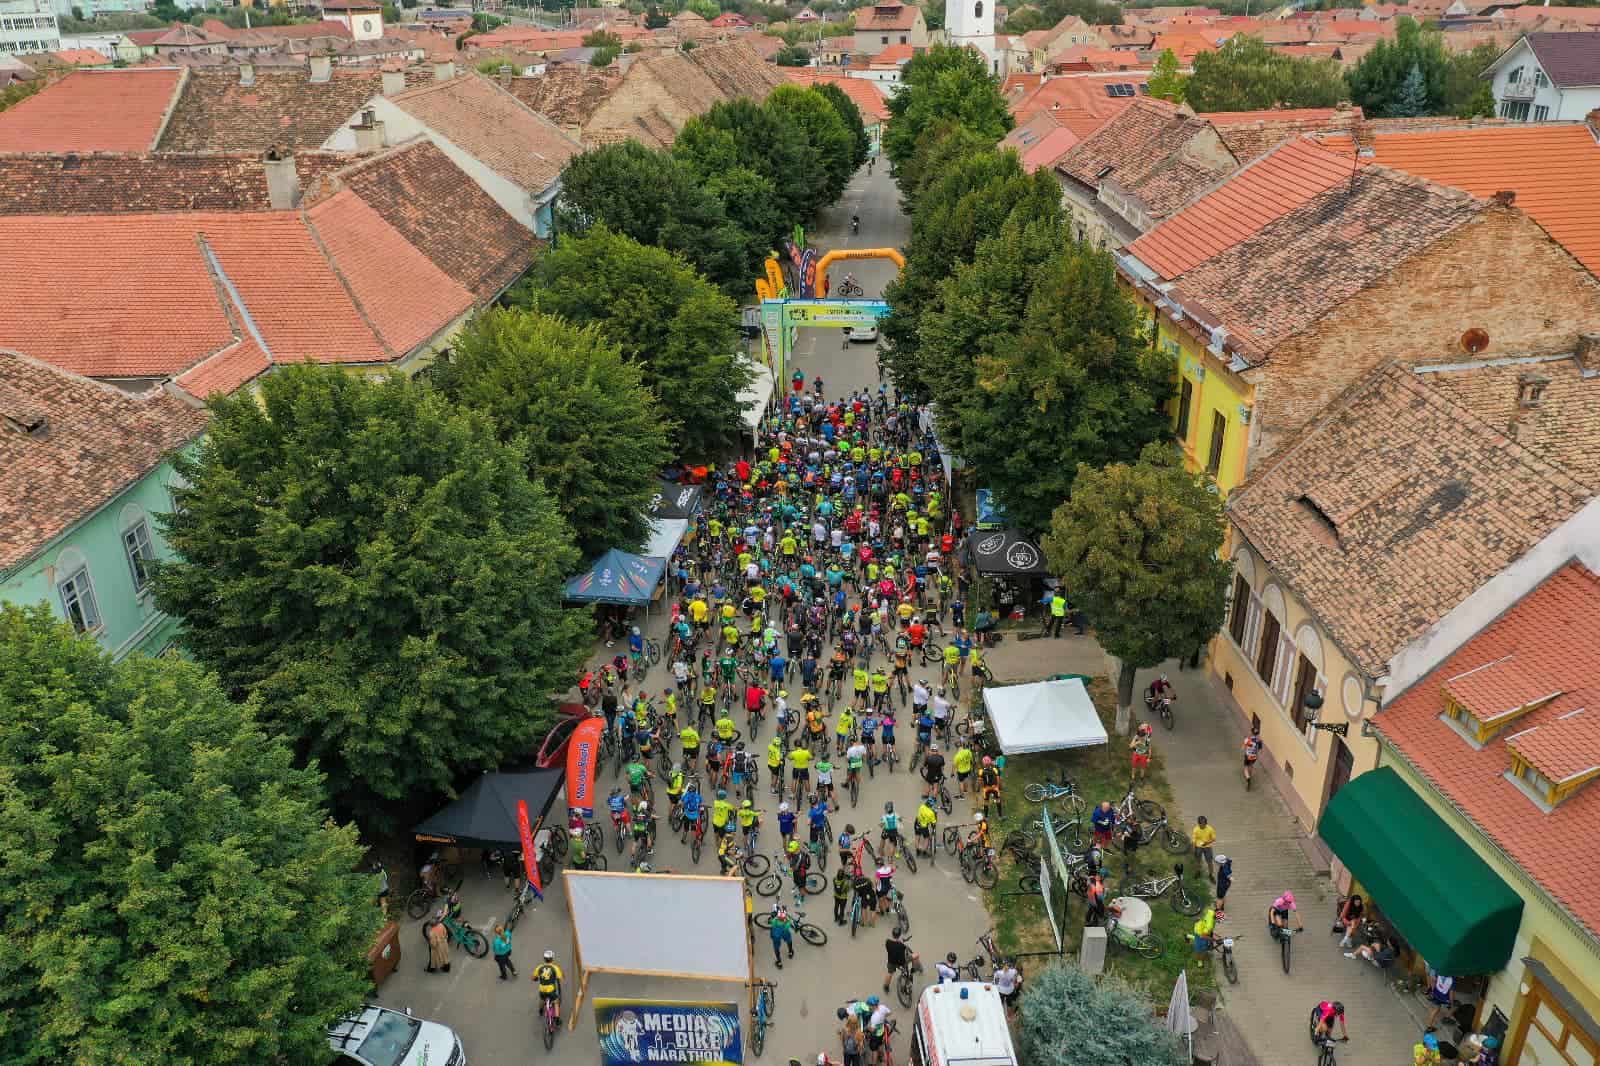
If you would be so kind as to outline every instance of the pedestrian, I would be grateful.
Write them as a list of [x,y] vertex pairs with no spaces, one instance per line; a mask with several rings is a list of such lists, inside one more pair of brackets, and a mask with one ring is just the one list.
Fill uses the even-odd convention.
[[497,924],[494,929],[492,947],[495,960],[499,970],[499,980],[507,980],[517,976],[517,971],[511,960],[512,940],[512,933],[502,924]]
[[1191,832],[1191,839],[1197,864],[1203,861],[1206,867],[1208,879],[1216,881],[1213,852],[1216,839],[1216,831],[1208,822],[1206,816],[1202,815],[1197,818],[1196,824]]
[[850,327],[843,327],[842,334],[842,350],[848,350],[850,335]]
[[382,863],[374,860],[369,871],[378,879],[376,898],[382,912],[386,919],[388,899],[391,891],[389,877],[386,869]]
[[1260,724],[1252,724],[1250,735],[1245,739],[1242,745],[1243,757],[1243,775],[1247,791],[1251,789],[1253,768],[1257,761],[1264,746],[1263,742],[1260,736]]
[[1017,1014],[1022,978],[1013,958],[1008,957],[1003,959],[992,975],[994,984],[1002,999],[1003,1004],[1009,1016],[1013,1017]]
[[522,878],[522,862],[520,852],[509,848],[502,851],[501,872],[505,882],[505,886],[508,891],[515,891]]
[[448,932],[444,924],[445,911],[441,909],[436,911],[431,922],[424,927],[424,935],[429,947],[429,963],[424,970],[430,973],[438,971],[449,973],[451,968],[449,957]]
[[902,932],[897,925],[891,931],[885,942],[886,958],[886,971],[883,983],[883,992],[889,992],[892,979],[898,971],[911,965],[912,953],[902,938]]
[[1135,782],[1147,779],[1152,740],[1153,729],[1149,723],[1143,723],[1138,728],[1129,745],[1131,753],[1131,779]]
[[1087,908],[1085,926],[1094,926],[1103,923],[1106,917],[1106,888],[1103,874],[1097,869],[1089,878],[1086,893]]
[[1217,866],[1215,882],[1216,901],[1215,906],[1215,916],[1218,921],[1227,920],[1224,912],[1226,896],[1231,885],[1232,877],[1232,860],[1225,855],[1219,853],[1216,857]]
[[1067,611],[1067,601],[1060,585],[1051,593],[1049,607],[1050,613],[1051,637],[1056,638],[1061,637]]
[[1108,847],[1111,843],[1111,838],[1116,818],[1116,812],[1111,801],[1105,800],[1091,813],[1091,825],[1093,836],[1093,843],[1100,848]]
[[1453,989],[1456,978],[1435,972],[1427,994],[1432,1008],[1425,1024],[1425,1033],[1434,1033],[1439,1018],[1454,1005],[1454,996]]
[[792,932],[793,920],[784,906],[780,903],[774,903],[770,931],[777,969],[783,969],[783,960],[780,948],[787,945],[789,959],[794,959],[793,937]]
[[1202,967],[1209,956],[1215,924],[1215,914],[1213,908],[1206,908],[1192,928],[1193,938],[1192,947],[1194,960],[1197,967]]

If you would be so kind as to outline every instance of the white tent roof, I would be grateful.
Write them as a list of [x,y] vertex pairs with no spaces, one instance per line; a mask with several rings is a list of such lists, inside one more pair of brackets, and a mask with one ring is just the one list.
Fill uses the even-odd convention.
[[1017,685],[986,687],[983,692],[984,703],[1003,753],[1018,754],[1107,744],[1109,738],[1081,679],[1074,678]]
[[687,519],[658,519],[650,519],[649,532],[646,542],[638,554],[645,558],[669,559],[687,531],[688,523]]
[[745,427],[754,432],[766,414],[767,408],[774,394],[774,383],[771,369],[758,361],[746,361],[755,374],[751,384],[741,391],[738,401],[744,409],[743,420]]

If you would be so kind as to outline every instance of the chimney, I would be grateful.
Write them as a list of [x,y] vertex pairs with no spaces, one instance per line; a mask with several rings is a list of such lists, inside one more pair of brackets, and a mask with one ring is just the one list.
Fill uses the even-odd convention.
[[387,97],[396,95],[404,91],[406,87],[404,71],[384,71],[381,76],[382,81],[381,86],[383,96]]
[[331,80],[332,66],[332,56],[325,55],[313,55],[309,57],[310,79],[311,83],[325,83]]
[[273,210],[291,210],[297,207],[300,201],[300,185],[295,161],[292,151],[275,147],[267,150],[263,157],[263,162],[270,205]]
[[451,61],[446,61],[435,64],[434,75],[436,81],[447,81],[455,78],[455,64]]
[[255,85],[255,68],[252,62],[240,63],[239,71],[240,75],[240,85],[243,87],[250,87]]
[[1517,194],[1515,190],[1501,190],[1492,194],[1491,199],[1498,205],[1504,207],[1509,207],[1514,204]]
[[361,151],[372,151],[386,147],[385,124],[375,118],[375,112],[371,109],[365,109],[361,112],[359,121],[351,127],[355,134],[357,149]]
[[1600,141],[1600,109],[1595,109],[1588,112],[1585,117],[1585,122],[1592,136]]

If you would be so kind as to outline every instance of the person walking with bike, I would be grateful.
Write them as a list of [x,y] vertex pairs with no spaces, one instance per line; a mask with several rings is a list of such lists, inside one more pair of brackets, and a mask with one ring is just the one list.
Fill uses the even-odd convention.
[[794,959],[793,930],[793,919],[784,904],[776,901],[772,907],[772,918],[769,932],[774,952],[775,962],[778,969],[783,969],[782,948],[786,946],[790,960]]
[[931,800],[936,799],[940,787],[944,779],[945,759],[937,743],[930,743],[923,764],[922,773],[925,783],[924,795]]
[[502,924],[497,924],[494,929],[492,944],[493,955],[499,971],[498,980],[508,980],[517,976],[516,968],[511,960],[512,942],[512,933]]
[[446,911],[442,908],[436,910],[430,922],[425,925],[423,932],[429,948],[429,961],[424,971],[429,973],[440,972],[449,973],[451,968],[449,952],[449,936],[445,925]]
[[934,842],[934,833],[937,827],[938,815],[931,798],[924,797],[917,810],[914,822],[915,846],[917,855],[931,855]]
[[846,913],[852,885],[852,877],[847,866],[842,861],[837,869],[832,883],[833,895],[833,915],[836,926],[846,926]]

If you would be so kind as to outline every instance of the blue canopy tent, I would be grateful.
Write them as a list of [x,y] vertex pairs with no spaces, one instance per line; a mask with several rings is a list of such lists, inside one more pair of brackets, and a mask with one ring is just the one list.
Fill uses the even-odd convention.
[[564,599],[569,602],[648,606],[655,588],[662,580],[666,567],[666,560],[659,558],[646,558],[611,548],[582,573],[566,582]]

